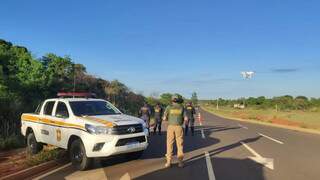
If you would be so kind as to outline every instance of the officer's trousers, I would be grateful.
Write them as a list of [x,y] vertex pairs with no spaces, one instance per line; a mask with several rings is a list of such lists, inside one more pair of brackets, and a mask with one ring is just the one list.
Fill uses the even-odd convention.
[[185,125],[185,135],[188,135],[189,126],[190,128],[192,135],[194,135],[194,126],[195,120],[193,119],[189,119],[187,123]]
[[176,141],[177,147],[177,155],[179,160],[182,161],[184,157],[183,147],[184,139],[183,131],[183,127],[179,125],[168,125],[167,134],[167,152],[166,157],[168,162],[170,162],[172,161],[173,151],[173,146],[175,141]]
[[162,122],[161,118],[156,118],[155,120],[154,133],[156,133],[157,129],[160,135],[161,131]]

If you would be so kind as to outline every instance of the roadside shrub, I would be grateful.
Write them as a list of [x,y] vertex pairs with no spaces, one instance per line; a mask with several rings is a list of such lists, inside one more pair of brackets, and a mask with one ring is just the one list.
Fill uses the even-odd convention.
[[5,138],[0,138],[0,151],[13,149],[25,147],[25,145],[24,138],[20,135],[21,136],[17,135],[15,135]]
[[34,166],[53,160],[57,160],[61,158],[65,155],[65,151],[61,149],[55,148],[57,149],[45,149],[38,154],[33,156],[29,155],[27,155],[27,164],[30,166]]

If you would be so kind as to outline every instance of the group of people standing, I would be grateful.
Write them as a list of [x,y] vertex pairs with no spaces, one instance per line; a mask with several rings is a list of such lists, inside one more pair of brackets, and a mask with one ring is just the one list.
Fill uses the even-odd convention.
[[195,117],[196,112],[193,106],[192,102],[187,102],[185,106],[183,104],[183,100],[182,96],[178,95],[172,95],[172,103],[164,109],[162,107],[160,103],[157,103],[153,109],[153,113],[150,107],[146,102],[140,110],[139,114],[141,118],[145,121],[150,133],[150,120],[153,114],[154,119],[154,134],[159,133],[157,134],[161,135],[161,131],[162,121],[168,121],[167,134],[167,151],[166,156],[167,162],[164,167],[171,167],[173,152],[173,147],[175,140],[177,146],[178,166],[183,168],[183,160],[184,156],[183,147],[184,135],[188,135],[190,129],[192,136],[193,136],[195,132],[194,125],[195,121]]

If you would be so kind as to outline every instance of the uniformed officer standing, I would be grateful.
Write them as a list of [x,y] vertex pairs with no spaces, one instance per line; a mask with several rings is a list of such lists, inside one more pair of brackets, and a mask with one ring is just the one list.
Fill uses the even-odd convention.
[[185,109],[183,105],[182,106],[183,101],[182,97],[179,95],[174,95],[172,98],[172,105],[170,105],[166,108],[163,119],[164,121],[168,121],[167,134],[167,152],[166,156],[167,162],[164,167],[171,167],[173,152],[173,145],[176,140],[177,150],[177,154],[179,162],[178,166],[182,168],[183,166],[183,160],[184,156],[183,147],[183,140],[184,136],[183,129],[183,125],[184,121],[187,121],[187,118],[185,114]]
[[142,119],[144,120],[148,129],[149,134],[150,132],[150,123],[151,111],[148,104],[146,103],[144,103],[143,108],[142,106],[139,112],[139,114],[141,118]]
[[185,133],[186,137],[188,134],[189,128],[190,126],[191,133],[193,137],[194,135],[194,127],[195,119],[194,117],[196,113],[195,108],[193,106],[192,102],[188,102],[186,105],[186,116],[188,117],[188,121],[185,124]]
[[154,133],[155,135],[158,128],[158,134],[161,135],[162,118],[163,114],[163,108],[162,108],[160,103],[157,103],[155,107],[154,108],[154,114],[155,122]]

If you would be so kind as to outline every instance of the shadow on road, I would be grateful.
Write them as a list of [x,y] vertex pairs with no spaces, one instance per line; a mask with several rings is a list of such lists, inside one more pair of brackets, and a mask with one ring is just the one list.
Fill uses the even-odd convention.
[[[265,180],[263,166],[249,159],[243,159],[221,158],[211,158],[214,168],[214,172],[216,179],[221,180]],[[194,162],[192,167],[186,167],[182,169],[175,167],[168,169],[164,169],[160,170],[135,178],[137,180],[158,180],[169,179],[182,180],[193,179],[204,180],[209,179],[206,164],[205,158],[204,157]]]
[[[247,158],[245,159],[239,159],[227,158],[213,157],[219,154],[233,149],[238,147],[242,145],[241,142],[247,143],[248,144],[257,141],[262,137],[258,136],[258,137],[246,139],[227,146],[215,149],[209,152],[214,169],[215,177],[220,180],[265,180],[263,166]],[[200,154],[202,155],[195,156],[185,162],[185,167],[182,169],[175,167],[168,169],[163,169],[147,174],[141,176],[135,179],[140,180],[144,180],[151,179],[155,180],[159,179],[170,179],[174,178],[175,180],[196,179],[208,179],[208,172],[205,158],[204,154]]]
[[[201,133],[199,131],[195,131],[195,136],[188,135],[190,136],[185,136],[184,141],[184,152],[186,153],[190,152],[216,144],[220,142],[220,140],[215,138],[209,137],[208,136],[205,140],[201,137]],[[144,155],[141,159],[160,158],[165,157],[166,151],[166,132],[162,132],[164,133],[160,136],[156,135],[150,137],[150,144]],[[221,129],[221,127],[209,127],[212,131]],[[174,151],[176,155],[176,148],[174,148]]]
[[[200,149],[211,146],[220,142],[221,141],[208,135],[204,140],[198,133],[194,136],[186,136],[184,149],[190,158],[185,160],[185,168],[181,169],[174,167],[170,169],[162,169],[164,168],[166,148],[166,136],[164,131],[162,136],[152,135],[149,140],[150,144],[141,159],[137,161],[128,161],[123,155],[102,160],[96,162],[92,169],[86,172],[78,172],[71,167],[56,173],[44,179],[63,179],[63,177],[78,177],[84,175],[91,176],[96,176],[95,172],[100,169],[102,170],[103,174],[108,176],[108,179],[119,179],[120,176],[126,173],[136,174],[137,179],[173,179],[208,179],[208,175],[205,157],[203,152]],[[234,159],[213,157],[219,154],[236,148],[243,145],[239,142],[243,142],[249,144],[260,139],[262,137],[256,137],[241,141],[209,151],[211,157],[214,165],[214,170],[218,179],[227,179],[248,179],[263,180],[263,170],[261,166],[249,159]],[[233,127],[212,126],[206,128],[207,133],[208,133],[238,129]],[[193,152],[193,155],[187,152]],[[199,150],[198,152],[194,153],[194,151]]]

